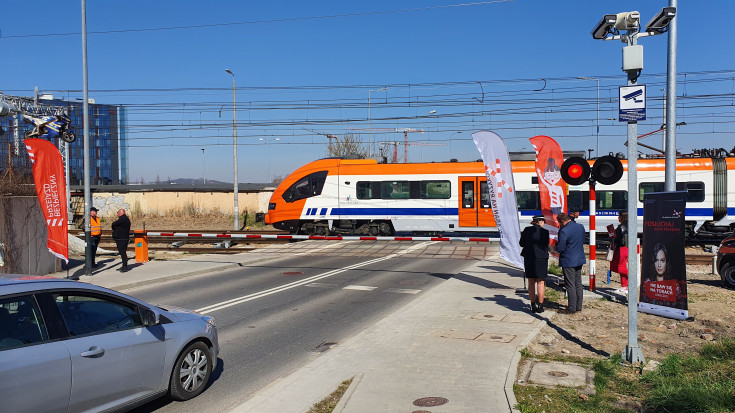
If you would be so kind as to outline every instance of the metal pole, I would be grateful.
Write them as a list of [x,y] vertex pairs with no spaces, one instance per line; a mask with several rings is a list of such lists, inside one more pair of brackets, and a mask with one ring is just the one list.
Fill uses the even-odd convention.
[[597,97],[596,101],[597,105],[596,112],[596,155],[598,158],[600,157],[599,136],[600,127],[599,126],[599,79],[595,79],[597,83]]
[[206,185],[206,180],[205,167],[206,163],[205,152],[205,148],[201,148],[202,153],[203,157],[203,173],[203,185]]
[[[628,308],[628,342],[623,355],[624,359],[631,363],[646,361],[638,344],[637,308],[638,304],[638,272],[637,227],[637,204],[638,198],[637,193],[637,121],[629,121],[627,126],[628,158],[627,172],[628,176],[628,238],[627,243],[629,251],[628,259],[629,281]],[[628,72],[628,85],[636,85],[635,72]],[[628,45],[637,45],[637,34],[628,35]]]
[[[677,34],[678,8],[677,9],[677,15],[670,22],[668,28],[667,80],[666,103],[665,157],[665,191],[676,191],[676,185],[676,95],[677,57]],[[670,7],[677,7],[677,0],[669,0]]]
[[86,0],[82,0],[82,32],[83,54],[83,112],[82,116],[83,126],[83,159],[84,165],[83,169],[84,201],[84,228],[86,248],[85,249],[85,270],[87,276],[92,275],[91,225],[89,212],[92,204],[89,178],[90,175],[89,136],[88,76],[87,41],[86,16]]
[[236,86],[234,73],[230,70],[226,68],[226,72],[232,75],[233,81],[233,160],[234,166],[233,181],[234,179],[233,187],[234,195],[233,193],[234,203],[234,229],[235,231],[239,230],[239,210],[238,203],[239,199],[238,182],[238,172],[237,149],[237,134],[236,111]]

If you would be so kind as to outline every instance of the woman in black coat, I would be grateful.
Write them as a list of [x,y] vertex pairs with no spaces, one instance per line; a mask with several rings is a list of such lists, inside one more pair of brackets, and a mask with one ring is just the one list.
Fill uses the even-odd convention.
[[531,226],[525,228],[522,233],[519,244],[522,248],[521,254],[524,258],[524,270],[529,282],[528,289],[532,312],[536,313],[540,313],[544,311],[543,307],[545,291],[545,279],[547,275],[549,252],[549,231],[544,228],[545,220],[543,216],[535,216],[532,221]]

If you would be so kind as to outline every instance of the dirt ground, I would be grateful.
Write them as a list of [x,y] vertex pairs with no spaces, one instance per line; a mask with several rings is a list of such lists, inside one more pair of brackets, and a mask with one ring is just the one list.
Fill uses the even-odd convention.
[[[639,312],[638,317],[638,343],[646,360],[660,361],[670,353],[690,353],[711,341],[734,336],[735,314],[732,307],[735,300],[735,291],[723,287],[719,275],[713,274],[711,265],[687,265],[688,310],[692,320],[681,321]],[[587,358],[601,358],[622,352],[628,341],[628,310],[625,296],[610,294],[620,286],[618,274],[613,274],[610,285],[606,283],[607,279],[608,261],[597,259],[597,290],[614,299],[584,300],[582,312],[569,315],[557,313],[526,348],[530,354],[536,356],[569,356]],[[707,253],[700,247],[687,247],[687,254],[702,254]],[[566,300],[561,292],[558,304],[560,309],[566,306]],[[550,287],[561,291],[561,287],[550,282]],[[548,311],[557,311],[555,305]]]

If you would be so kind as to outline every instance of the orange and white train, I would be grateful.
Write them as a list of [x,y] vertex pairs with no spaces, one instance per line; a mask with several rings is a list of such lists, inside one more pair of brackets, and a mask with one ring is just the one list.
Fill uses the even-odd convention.
[[[398,233],[429,234],[463,233],[496,231],[483,164],[478,162],[380,164],[371,159],[350,159],[328,158],[308,163],[292,173],[279,184],[271,197],[265,222],[292,233],[320,235],[338,234],[391,235]],[[735,229],[735,208],[728,205],[735,205],[735,158],[683,158],[677,160],[677,190],[687,190],[686,218],[688,234],[725,233]],[[532,216],[541,214],[538,183],[533,161],[513,161],[512,166],[521,227],[528,225]],[[627,161],[623,160],[624,172],[622,179],[613,185],[596,185],[596,231],[605,232],[608,224],[617,224],[617,212],[627,209]],[[638,164],[638,218],[642,223],[643,193],[660,192],[664,190],[665,163],[663,159],[639,159]],[[585,210],[577,221],[588,227],[589,185],[569,186],[567,203],[568,207],[579,206]]]

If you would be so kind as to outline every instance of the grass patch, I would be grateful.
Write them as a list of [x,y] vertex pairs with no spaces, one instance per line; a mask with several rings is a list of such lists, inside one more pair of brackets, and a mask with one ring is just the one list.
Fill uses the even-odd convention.
[[334,409],[341,398],[344,394],[351,383],[353,379],[349,379],[342,382],[337,389],[324,399],[321,401],[313,405],[307,413],[331,413]]
[[549,263],[548,273],[553,274],[558,276],[562,276],[563,275],[562,268],[559,266],[557,262],[553,261]]
[[[636,367],[622,363],[622,357],[617,354],[608,359],[591,362],[587,359],[577,360],[573,357],[566,357],[564,361],[589,366],[595,371],[594,385],[596,391],[594,395],[583,395],[579,389],[534,387],[516,384],[514,390],[518,403],[516,407],[523,413],[562,411],[589,412],[624,412],[644,410],[648,412],[735,412],[735,339],[729,338],[717,343],[705,345],[694,355],[671,355],[664,359],[657,370],[641,375]],[[529,352],[523,352],[522,357],[529,358]]]

